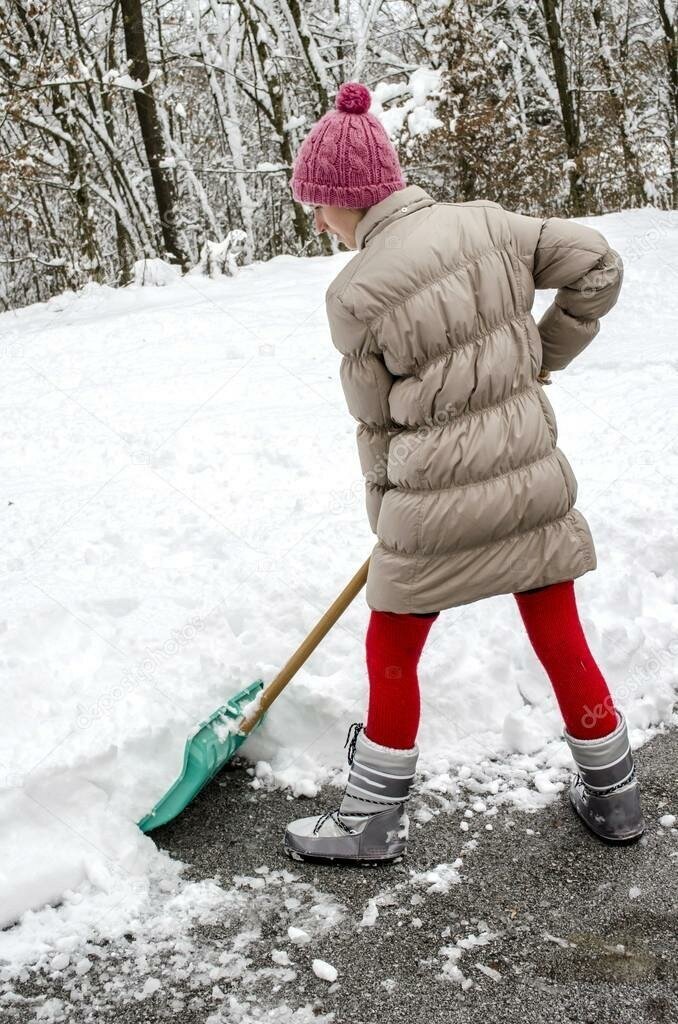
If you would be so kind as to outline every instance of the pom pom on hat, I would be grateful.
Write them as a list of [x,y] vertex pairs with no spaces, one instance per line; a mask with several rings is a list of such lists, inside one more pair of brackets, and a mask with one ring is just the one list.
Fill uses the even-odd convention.
[[371,104],[371,96],[369,90],[365,85],[355,82],[349,82],[341,85],[338,91],[335,101],[335,108],[341,112],[348,113],[362,114],[368,111]]

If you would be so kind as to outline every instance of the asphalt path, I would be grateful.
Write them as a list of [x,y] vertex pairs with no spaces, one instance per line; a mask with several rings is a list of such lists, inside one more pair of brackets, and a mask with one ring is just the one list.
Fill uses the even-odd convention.
[[[280,790],[254,789],[246,764],[236,759],[196,800],[179,819],[153,834],[157,844],[188,865],[186,874],[193,879],[214,879],[234,892],[231,912],[195,928],[183,959],[169,941],[139,949],[133,941],[102,947],[83,990],[61,978],[31,975],[13,987],[16,999],[2,1003],[2,1021],[139,1022],[150,1024],[176,1019],[189,1024],[269,1022],[335,1024],[436,1022],[623,1024],[678,1021],[678,822],[659,824],[663,815],[678,814],[678,729],[660,734],[636,753],[647,831],[639,843],[615,848],[593,837],[572,811],[564,791],[547,809],[528,814],[505,804],[492,815],[475,810],[473,794],[452,802],[423,823],[412,819],[408,853],[399,863],[369,867],[298,863],[285,856],[281,842],[286,821],[338,805],[339,788],[326,786],[315,798],[292,799]],[[410,802],[411,816],[421,806],[433,807],[430,797],[415,792]],[[144,995],[143,978],[152,975],[156,988]]]

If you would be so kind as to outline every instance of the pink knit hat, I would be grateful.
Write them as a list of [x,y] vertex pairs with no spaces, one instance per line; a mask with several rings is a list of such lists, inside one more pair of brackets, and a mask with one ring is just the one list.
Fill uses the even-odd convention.
[[364,84],[349,81],[340,86],[335,101],[335,109],[327,112],[314,125],[300,148],[294,163],[291,186],[295,200],[301,203],[348,207],[359,209],[370,207],[406,185],[396,151],[380,121],[368,112],[371,102],[370,92]]

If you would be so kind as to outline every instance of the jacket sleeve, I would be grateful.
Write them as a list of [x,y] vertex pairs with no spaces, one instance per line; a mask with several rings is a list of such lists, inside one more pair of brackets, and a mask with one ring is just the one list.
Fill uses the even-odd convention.
[[557,295],[538,323],[542,344],[542,369],[563,370],[594,338],[600,330],[600,318],[612,309],[618,299],[623,279],[623,261],[599,231],[571,220],[555,217],[545,219],[507,212],[514,245],[519,255],[531,269],[536,289],[557,289]]
[[365,496],[368,519],[373,533],[377,533],[377,522],[383,496],[389,485],[387,474],[388,447],[391,433],[397,429],[390,416],[388,397],[394,378],[387,369],[380,349],[368,326],[357,319],[336,294],[327,291],[326,306],[333,344],[342,354],[340,377],[349,411],[357,421],[356,439],[360,464],[365,483]]

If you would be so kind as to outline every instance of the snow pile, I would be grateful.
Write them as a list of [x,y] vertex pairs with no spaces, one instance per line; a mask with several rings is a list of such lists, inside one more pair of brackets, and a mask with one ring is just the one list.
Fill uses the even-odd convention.
[[135,284],[139,286],[167,286],[176,281],[182,275],[180,266],[167,262],[160,258],[145,258],[134,263],[133,271]]
[[[121,935],[152,919],[153,902],[179,900],[187,920],[229,895],[180,883],[177,866],[134,827],[179,775],[186,737],[207,715],[255,679],[271,680],[370,553],[374,540],[366,520],[353,421],[347,412],[325,316],[324,290],[352,254],[301,260],[290,256],[241,268],[236,278],[169,275],[165,288],[95,286],[0,316],[5,387],[3,605],[0,621],[4,686],[0,747],[0,923],[7,924],[32,907],[19,926],[0,935],[0,963],[69,954],[90,935]],[[575,584],[589,645],[626,713],[634,748],[674,721],[677,582],[674,503],[678,401],[674,346],[678,314],[666,276],[678,263],[675,215],[646,209],[588,219],[625,258],[623,297],[588,350],[548,388],[558,418],[559,444],[574,466],[579,486],[577,504],[591,525],[600,564]],[[570,763],[558,708],[525,634],[511,594],[443,612],[421,659],[422,709],[418,828],[450,808],[459,797],[481,800],[486,828],[494,805],[534,811],[557,798]],[[364,720],[367,694],[363,644],[369,611],[359,596],[304,665],[240,752],[251,761],[252,788],[283,786],[312,796],[326,780],[342,786],[346,776],[344,739],[351,722]],[[536,315],[550,303],[551,293],[537,293]]]
[[[311,953],[345,919],[345,908],[333,897],[291,872],[260,866],[254,876],[238,876],[230,887],[212,879],[194,883],[184,881],[178,864],[173,885],[163,880],[144,898],[140,893],[132,920],[111,903],[107,908],[99,900],[98,913],[85,927],[78,911],[81,902],[96,904],[97,894],[87,891],[80,902],[73,893],[60,909],[25,915],[23,925],[10,934],[21,933],[28,944],[22,949],[15,942],[13,959],[0,970],[0,1011],[22,997],[15,995],[13,981],[29,977],[21,963],[29,960],[46,973],[62,999],[45,1004],[38,987],[32,1008],[38,1019],[58,1019],[61,1007],[69,1020],[71,1009],[86,1003],[97,1020],[98,1012],[115,1004],[122,1019],[127,1019],[125,1007],[160,997],[169,1003],[179,1019],[188,1007],[216,1011],[215,1020],[237,1021],[255,1019],[263,1000],[297,979],[299,974],[308,972],[331,982],[333,967],[315,956],[298,968],[295,944],[282,933],[282,921],[294,920],[307,936]],[[210,944],[193,937],[195,925],[212,925],[220,929],[219,941]],[[271,938],[270,967],[256,966],[257,952]],[[287,1008],[291,1020],[306,1020],[303,1007],[297,1011]],[[97,944],[107,938],[108,945]]]

